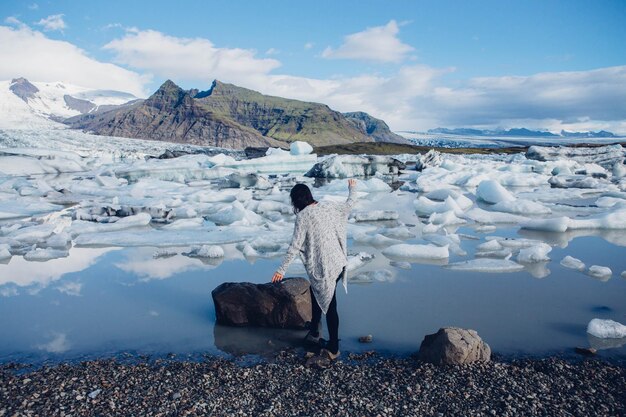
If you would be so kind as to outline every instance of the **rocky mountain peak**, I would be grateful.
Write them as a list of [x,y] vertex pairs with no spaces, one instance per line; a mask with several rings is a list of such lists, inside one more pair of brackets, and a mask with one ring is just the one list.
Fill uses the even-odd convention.
[[146,105],[161,110],[176,107],[183,104],[192,105],[193,101],[189,93],[170,80],[167,80],[143,103]]
[[28,99],[33,98],[36,93],[40,90],[25,78],[20,77],[11,80],[10,90],[16,95],[24,101],[28,103]]

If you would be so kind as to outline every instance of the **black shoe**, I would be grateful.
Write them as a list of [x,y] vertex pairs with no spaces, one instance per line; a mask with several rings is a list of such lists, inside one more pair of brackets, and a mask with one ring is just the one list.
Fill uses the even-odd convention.
[[[330,341],[320,338],[319,341],[320,348],[327,351],[332,354],[334,355],[338,355],[339,349],[339,341],[342,339],[339,339],[335,341],[330,340]],[[333,359],[335,358],[330,358]]]
[[304,340],[305,343],[315,344],[315,345],[319,344],[321,339],[319,335],[319,332],[314,332],[310,330],[305,337]]

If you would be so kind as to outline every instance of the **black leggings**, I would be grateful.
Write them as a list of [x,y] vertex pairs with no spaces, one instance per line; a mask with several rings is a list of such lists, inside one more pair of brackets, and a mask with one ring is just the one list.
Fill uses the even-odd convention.
[[[329,340],[332,342],[338,342],[338,337],[339,319],[337,309],[336,293],[334,293],[326,315],[326,319],[329,335]],[[319,330],[319,326],[321,319],[322,311],[316,299],[313,291],[311,290],[312,313],[311,330],[314,332]],[[341,274],[337,279],[336,286],[341,278]]]

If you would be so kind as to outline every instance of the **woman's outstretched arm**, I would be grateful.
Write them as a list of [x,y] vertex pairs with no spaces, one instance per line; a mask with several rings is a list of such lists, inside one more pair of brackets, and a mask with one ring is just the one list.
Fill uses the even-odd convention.
[[272,278],[272,282],[277,282],[282,280],[283,276],[289,265],[293,260],[295,256],[299,253],[305,240],[306,232],[305,228],[302,224],[302,218],[299,216],[297,216],[294,228],[294,231],[291,243],[289,247],[281,265],[275,273]]
[[356,200],[355,191],[356,184],[356,180],[354,179],[349,179],[348,182],[349,195],[345,203],[345,208],[346,214],[349,214]]

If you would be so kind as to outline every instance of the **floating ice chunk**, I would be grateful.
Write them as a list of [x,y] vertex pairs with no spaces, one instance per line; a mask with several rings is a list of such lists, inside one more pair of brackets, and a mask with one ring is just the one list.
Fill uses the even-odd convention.
[[197,217],[199,218],[180,219],[173,222],[162,227],[163,230],[176,230],[191,229],[195,229],[204,225],[205,223],[204,219]]
[[463,215],[463,210],[456,202],[453,198],[449,197],[448,196],[444,202],[435,202],[423,196],[419,196],[413,203],[416,211],[419,215],[425,216],[429,216],[433,213],[443,213],[451,210],[458,216]]
[[484,201],[488,203],[494,204],[505,201],[512,201],[516,198],[498,182],[494,180],[485,180],[480,182],[476,191],[477,197]]
[[415,234],[410,231],[407,227],[403,226],[387,228],[382,228],[378,230],[378,233],[390,238],[397,239],[407,239],[414,238]]
[[73,222],[70,230],[72,234],[101,233],[111,232],[138,227],[142,227],[148,225],[152,218],[149,213],[140,213],[132,216],[124,217],[113,223],[95,223],[87,221],[80,221],[80,220]]
[[124,231],[105,233],[88,233],[79,235],[75,240],[75,244],[84,246],[91,245],[129,247],[142,246],[163,247],[186,246],[209,244],[223,244],[239,242],[256,237],[261,233],[269,240],[284,241],[289,239],[290,233],[282,231],[268,232],[259,227],[231,226],[226,230],[222,228],[214,228],[191,230],[176,230],[172,231],[158,230],[142,230],[138,232]]
[[388,246],[397,244],[401,241],[389,238],[380,234],[370,235],[363,233],[355,233],[351,236],[354,242],[362,245],[366,245],[378,247]]
[[585,264],[580,260],[576,258],[574,258],[568,255],[563,258],[560,263],[564,267],[577,270],[582,271],[585,269]]
[[455,225],[467,223],[466,220],[460,218],[456,216],[454,210],[451,210],[446,212],[440,213],[432,213],[429,217],[429,222],[433,224],[445,226],[448,225]]
[[368,211],[358,211],[353,214],[354,219],[358,222],[372,221],[391,220],[397,220],[399,217],[398,212],[394,210],[370,210]]
[[521,223],[521,228],[548,231],[564,232],[569,229],[626,229],[626,209],[620,209],[601,215],[588,218],[577,219],[572,219],[566,216],[549,219],[534,219],[525,221]]
[[618,161],[616,161],[613,166],[612,169],[612,173],[613,177],[617,178],[621,178],[626,177],[626,166],[624,162]]
[[466,210],[473,206],[473,201],[458,191],[451,189],[443,188],[441,189],[434,190],[424,194],[428,199],[438,201],[445,201],[450,196],[462,210]]
[[449,248],[447,245],[441,247],[433,245],[407,244],[396,244],[398,245],[390,246],[382,251],[383,255],[390,257],[410,259],[445,259],[449,257]]
[[198,248],[192,248],[192,250],[188,256],[193,256],[207,258],[219,258],[224,257],[224,251],[222,247],[218,245],[203,245]]
[[41,224],[39,225],[23,227],[9,234],[8,237],[26,244],[31,244],[44,242],[47,238],[53,234],[56,228],[54,224]]
[[220,166],[230,168],[246,172],[269,173],[288,173],[290,172],[303,173],[309,170],[317,161],[317,154],[306,154],[292,155],[288,152],[278,148],[269,148],[264,157],[250,159],[231,162],[223,162]]
[[348,275],[348,279],[351,283],[356,284],[363,284],[377,282],[392,282],[395,277],[393,273],[389,270],[383,269],[384,270],[379,270],[363,272],[353,276]]
[[561,217],[545,219],[532,219],[521,222],[520,226],[525,229],[540,230],[544,231],[557,232],[564,232],[568,229],[570,221],[568,217],[563,216]]
[[353,271],[360,268],[364,266],[370,262],[374,259],[374,255],[366,252],[359,252],[358,254],[348,257],[348,263],[346,267],[347,271]]
[[253,258],[260,257],[259,253],[248,243],[246,242],[241,245],[238,245],[238,247],[246,258]]
[[69,244],[71,240],[71,236],[65,232],[56,233],[47,239],[44,245],[49,248],[66,248]]
[[166,248],[162,249],[158,249],[154,251],[153,256],[154,259],[161,258],[171,257],[177,255],[178,255],[178,251],[175,250],[170,248]]
[[609,279],[612,275],[612,271],[610,268],[602,266],[594,265],[589,268],[588,273],[591,276],[600,280],[605,281]]
[[239,201],[235,201],[232,205],[221,209],[217,212],[208,216],[213,221],[217,224],[224,225],[232,224],[236,222],[241,225],[259,225],[265,223],[265,221],[262,217],[250,210],[247,210]]
[[479,251],[495,251],[500,250],[503,248],[498,239],[491,239],[481,244],[477,245],[476,249]]
[[17,196],[11,196],[12,200],[0,201],[0,220],[22,217],[25,217],[43,213],[59,211],[63,209],[63,206],[41,202],[36,203],[32,202],[31,203],[13,199]]
[[607,320],[595,318],[588,323],[587,332],[593,336],[600,338],[621,338],[626,337],[626,326],[618,322],[611,320]]
[[478,251],[474,254],[476,258],[488,258],[505,259],[509,259],[512,255],[513,251],[509,248],[503,248],[499,250],[494,250]]
[[569,220],[568,229],[626,229],[626,209],[619,209],[608,213],[590,218],[578,219],[579,218]]
[[346,178],[368,176],[372,176],[379,172],[383,174],[397,174],[404,165],[399,161],[391,157],[370,155],[369,156],[347,155],[333,155],[314,165],[305,175],[306,177],[323,178]]
[[507,213],[489,211],[476,207],[474,207],[466,212],[463,216],[478,223],[485,223],[489,224],[498,223],[519,223],[528,220],[528,218],[523,216]]
[[[515,250],[525,248],[529,248],[540,245],[544,242],[539,240],[518,238],[509,238],[493,237],[501,246],[514,249]],[[491,239],[492,237],[487,237],[487,239]]]
[[614,189],[616,187],[604,180],[595,178],[584,175],[558,175],[550,178],[548,182],[552,187],[559,188],[574,188],[593,189],[597,188]]
[[61,258],[69,256],[69,250],[47,249],[37,248],[28,252],[24,255],[24,259],[30,261],[47,261],[53,259]]
[[626,208],[626,201],[625,199],[606,196],[604,196],[597,199],[595,205],[596,203],[596,206],[604,208],[608,208],[617,206]]
[[479,225],[474,228],[475,231],[479,233],[489,233],[493,232],[497,230],[497,227],[492,225]]
[[409,270],[412,268],[411,263],[402,261],[390,261],[390,265],[397,268]]
[[519,199],[514,200],[502,201],[491,206],[491,209],[496,211],[517,214],[533,215],[546,214],[550,214],[551,210],[542,204],[534,201]]
[[524,266],[512,261],[505,259],[500,259],[480,258],[482,259],[477,259],[449,264],[443,267],[451,269],[451,270],[462,271],[482,272],[489,273],[507,273],[520,271],[524,269]]
[[454,234],[444,235],[432,234],[424,235],[424,239],[440,247],[449,246],[449,251],[459,256],[464,256],[468,253],[460,247],[460,240],[458,236]]
[[437,167],[443,163],[444,159],[442,155],[437,150],[431,149],[425,154],[420,156],[416,163],[416,171],[422,171],[428,168],[433,167]]
[[290,154],[293,155],[307,155],[313,152],[313,150],[312,146],[305,142],[301,141],[295,141],[290,144]]
[[547,254],[552,250],[551,246],[545,243],[540,243],[538,245],[521,249],[517,257],[518,262],[527,263],[533,263],[540,262],[549,261],[550,259]]

